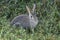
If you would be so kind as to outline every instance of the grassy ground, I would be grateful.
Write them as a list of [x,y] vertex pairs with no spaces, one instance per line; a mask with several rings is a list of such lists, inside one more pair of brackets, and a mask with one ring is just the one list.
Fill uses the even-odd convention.
[[[60,10],[59,12],[57,5],[52,1],[45,2],[47,3],[43,5],[43,2],[39,0],[0,0],[0,40],[60,40],[60,12],[59,14]],[[10,26],[10,21],[16,16],[21,14],[25,14],[27,12],[25,6],[28,5],[32,8],[32,5],[34,2],[35,1],[37,5],[36,9],[36,13],[39,20],[39,22],[37,26],[36,25],[36,29],[34,33],[30,34],[31,33],[26,33],[25,29],[21,28],[15,28],[14,30],[14,28]]]

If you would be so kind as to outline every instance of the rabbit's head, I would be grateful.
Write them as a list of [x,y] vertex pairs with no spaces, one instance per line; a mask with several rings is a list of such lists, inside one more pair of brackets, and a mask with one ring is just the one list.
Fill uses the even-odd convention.
[[37,25],[38,21],[38,19],[36,15],[35,16],[35,12],[36,4],[33,4],[33,7],[31,11],[27,5],[26,8],[28,12],[31,25]]

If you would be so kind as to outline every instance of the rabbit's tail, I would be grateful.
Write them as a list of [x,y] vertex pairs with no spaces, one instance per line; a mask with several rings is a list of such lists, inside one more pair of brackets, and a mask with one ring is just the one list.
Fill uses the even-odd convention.
[[10,24],[11,26],[14,25],[14,22],[11,22]]
[[10,25],[14,25],[16,22],[16,20],[12,20],[10,23]]
[[11,22],[11,25],[18,26],[21,24],[18,22]]

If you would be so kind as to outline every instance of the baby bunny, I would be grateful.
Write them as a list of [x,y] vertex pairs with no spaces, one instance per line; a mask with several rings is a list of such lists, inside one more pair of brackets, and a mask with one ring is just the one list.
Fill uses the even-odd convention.
[[36,6],[36,4],[33,4],[33,7],[32,11],[30,10],[28,6],[26,6],[27,12],[28,10],[28,16],[27,14],[23,14],[16,17],[11,21],[11,25],[13,25],[17,26],[17,25],[21,26],[25,29],[31,29],[35,28],[38,23],[38,19],[36,15],[34,14],[35,12],[34,13]]

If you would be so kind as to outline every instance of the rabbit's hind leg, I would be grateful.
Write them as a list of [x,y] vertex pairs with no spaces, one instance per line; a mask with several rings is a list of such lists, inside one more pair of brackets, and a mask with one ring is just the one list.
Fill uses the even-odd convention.
[[17,21],[14,25],[14,26],[19,27],[20,25],[19,21],[18,23]]

